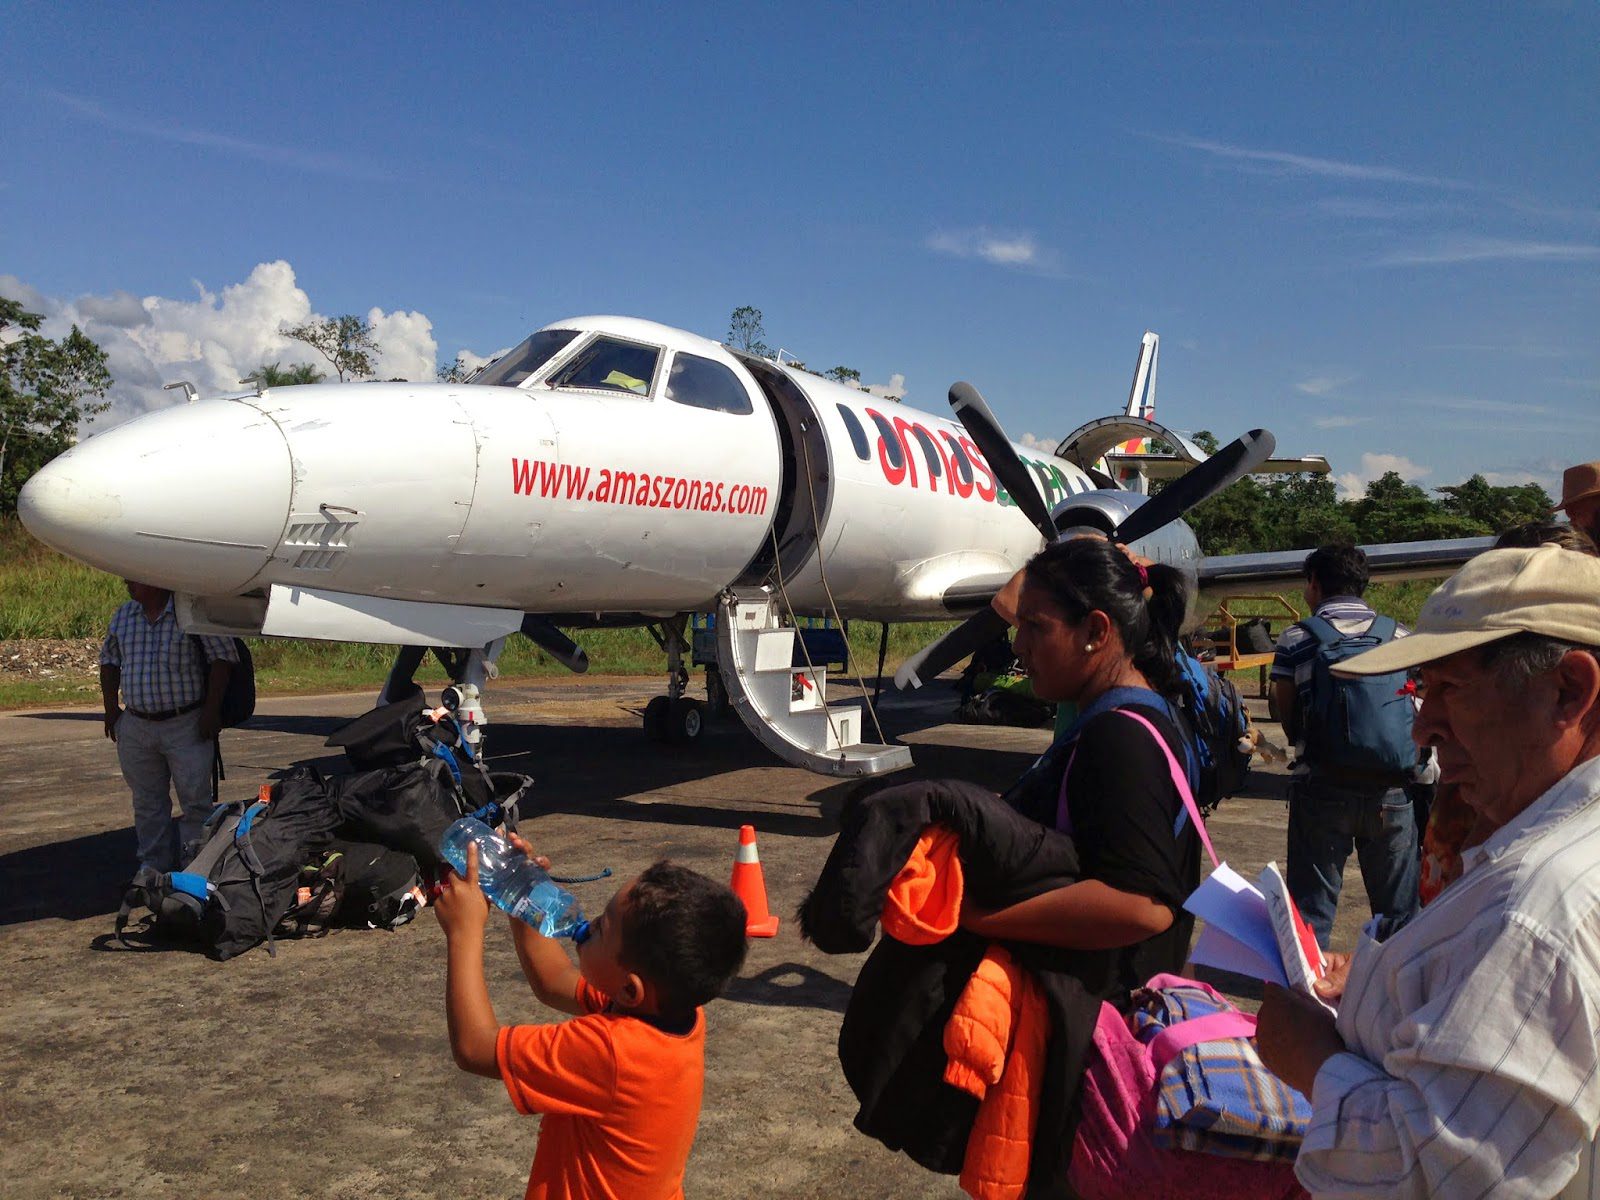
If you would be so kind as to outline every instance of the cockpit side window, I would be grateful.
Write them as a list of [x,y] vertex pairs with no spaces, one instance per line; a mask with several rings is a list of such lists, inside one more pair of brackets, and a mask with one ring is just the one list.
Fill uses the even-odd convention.
[[737,414],[749,414],[754,410],[748,391],[729,367],[713,360],[680,351],[674,357],[669,374],[666,396],[671,401],[708,410]]
[[602,336],[578,352],[570,362],[549,379],[551,386],[621,392],[644,396],[650,393],[660,356],[659,348]]
[[535,333],[499,359],[489,364],[471,378],[470,383],[477,385],[502,386],[518,386],[541,368],[578,336],[578,332],[573,330],[544,330]]

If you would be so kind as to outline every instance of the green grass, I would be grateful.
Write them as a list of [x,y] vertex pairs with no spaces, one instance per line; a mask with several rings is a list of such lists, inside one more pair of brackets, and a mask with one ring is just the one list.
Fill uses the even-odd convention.
[[19,638],[79,638],[101,636],[110,613],[128,597],[120,579],[61,556],[33,539],[14,518],[0,519],[0,640]]

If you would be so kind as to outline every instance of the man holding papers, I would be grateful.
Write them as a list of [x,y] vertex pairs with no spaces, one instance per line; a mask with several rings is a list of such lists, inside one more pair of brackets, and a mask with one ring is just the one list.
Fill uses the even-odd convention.
[[1295,1170],[1316,1197],[1588,1197],[1600,1183],[1594,1152],[1600,1117],[1600,749],[1600,560],[1548,546],[1535,550],[1492,550],[1472,561],[1428,599],[1413,635],[1340,663],[1342,672],[1378,674],[1421,665],[1426,696],[1415,726],[1418,743],[1436,747],[1444,777],[1457,783],[1466,802],[1499,827],[1482,844],[1463,851],[1464,873],[1410,923],[1380,945],[1364,936],[1351,959],[1344,989],[1333,1017],[1309,998],[1271,986],[1259,1016],[1259,1054],[1273,1071],[1312,1098],[1314,1114]]

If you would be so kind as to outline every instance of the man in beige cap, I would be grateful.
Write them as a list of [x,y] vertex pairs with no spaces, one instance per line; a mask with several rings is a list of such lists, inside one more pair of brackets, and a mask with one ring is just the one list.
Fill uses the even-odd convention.
[[1565,511],[1571,523],[1589,534],[1591,538],[1600,543],[1600,460],[1571,467],[1564,472],[1561,503],[1556,506],[1556,511]]
[[1296,1166],[1298,1178],[1316,1197],[1590,1197],[1600,1185],[1595,1143],[1600,1118],[1600,565],[1596,558],[1547,546],[1531,550],[1493,550],[1473,560],[1428,598],[1412,635],[1347,660],[1337,669],[1360,675],[1420,666],[1426,695],[1414,727],[1417,741],[1437,748],[1444,778],[1458,783],[1465,801],[1497,828],[1483,843],[1463,851],[1463,876],[1381,945],[1364,934],[1348,968],[1336,1019],[1309,1000],[1270,986],[1259,1016],[1258,1045],[1266,1065],[1312,1099],[1313,1115]]

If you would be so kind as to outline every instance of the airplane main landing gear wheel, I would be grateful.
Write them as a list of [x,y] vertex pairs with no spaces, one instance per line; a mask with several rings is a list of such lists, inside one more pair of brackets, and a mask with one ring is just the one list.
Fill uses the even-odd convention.
[[665,742],[669,740],[667,716],[670,702],[666,696],[656,696],[648,702],[643,713],[643,729],[650,741]]
[[646,706],[643,715],[643,726],[648,737],[655,741],[672,744],[692,744],[700,739],[706,725],[706,709],[702,702],[686,698],[670,699],[664,696],[654,697]]
[[669,703],[668,718],[669,740],[682,743],[693,743],[698,740],[705,726],[705,707],[700,701],[684,698]]

